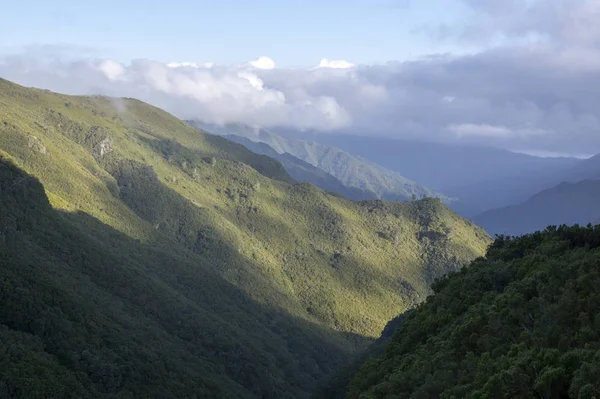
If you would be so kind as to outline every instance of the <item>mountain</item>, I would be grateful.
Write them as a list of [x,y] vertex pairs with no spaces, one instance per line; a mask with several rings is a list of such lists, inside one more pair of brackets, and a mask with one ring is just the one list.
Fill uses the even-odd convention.
[[564,181],[575,182],[588,179],[596,180],[600,179],[600,155],[597,155],[590,158],[583,160],[576,165],[564,171],[559,175],[554,177],[555,181],[557,179]]
[[232,134],[245,137],[253,141],[266,143],[277,152],[281,154],[288,153],[324,171],[340,180],[344,185],[375,193],[379,198],[391,201],[407,201],[416,196],[417,198],[428,197],[438,197],[449,203],[449,198],[416,182],[410,180],[397,173],[387,169],[377,164],[352,155],[338,148],[318,142],[286,138],[264,129],[256,129],[242,125],[232,124],[221,127],[196,121],[190,121],[191,125],[224,135]]
[[485,256],[435,285],[435,294],[404,318],[383,353],[366,362],[347,384],[328,397],[365,398],[589,398],[600,397],[600,340],[597,333],[600,310],[600,295],[597,289],[600,284],[600,226],[587,228],[562,226],[515,239],[498,238]]
[[392,317],[422,301],[429,293],[432,281],[482,255],[490,241],[486,232],[456,215],[435,198],[398,204],[381,201],[355,202],[328,194],[308,183],[296,184],[279,162],[217,136],[205,134],[161,110],[133,99],[69,96],[22,87],[0,79],[0,337],[0,397],[65,398],[130,397],[195,398],[304,398],[314,391],[317,383],[370,343]]
[[503,208],[491,210],[483,213],[474,218],[475,223],[485,228],[489,233],[515,235],[534,232],[545,228],[550,225],[575,224],[585,225],[600,220],[600,180],[585,180],[577,183],[562,183],[552,188],[542,191],[523,203]]
[[328,192],[336,193],[354,201],[360,201],[372,199],[377,199],[376,194],[368,191],[346,186],[340,181],[326,172],[310,164],[299,159],[288,153],[281,154],[277,152],[266,143],[258,142],[253,141],[247,138],[235,135],[226,135],[222,137],[242,145],[251,151],[255,153],[268,156],[279,161],[290,175],[298,182],[308,182]]
[[579,164],[581,160],[573,158],[543,158],[494,148],[403,140],[373,136],[364,136],[341,134],[315,134],[311,135],[296,133],[300,136],[316,140],[322,143],[338,147],[354,156],[358,156],[401,174],[412,180],[417,181],[433,189],[441,191],[463,187],[469,187],[477,184],[509,178],[517,178],[543,172],[549,175],[558,170],[564,170]]
[[321,134],[284,131],[289,136],[315,140],[321,143],[338,147],[354,156],[363,158],[445,194],[455,200],[449,203],[453,210],[467,217],[472,217],[484,211],[521,202],[542,190],[553,186],[564,180],[556,180],[557,176],[566,171],[575,168],[585,161],[573,158],[542,158],[493,148],[402,140],[372,136],[363,136],[343,134]]

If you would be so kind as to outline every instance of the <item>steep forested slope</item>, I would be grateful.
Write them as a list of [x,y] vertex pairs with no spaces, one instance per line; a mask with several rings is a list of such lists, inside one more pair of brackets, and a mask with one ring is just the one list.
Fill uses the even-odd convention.
[[205,259],[197,259],[182,248],[170,252],[165,241],[141,242],[115,230],[84,213],[68,213],[52,209],[39,181],[21,171],[5,158],[0,158],[0,353],[0,397],[15,398],[187,397],[206,398],[303,397],[318,375],[331,369],[345,358],[347,349],[332,333],[252,300],[222,278]]
[[378,335],[389,318],[423,300],[432,280],[482,254],[490,239],[482,230],[462,219],[433,199],[402,204],[377,201],[358,203],[327,194],[309,184],[295,184],[278,161],[247,151],[243,146],[200,132],[159,109],[132,99],[67,96],[21,87],[0,79],[0,150],[2,169],[0,252],[3,273],[0,293],[3,303],[0,324],[17,371],[5,367],[0,378],[0,390],[18,396],[28,378],[37,390],[31,396],[115,397],[303,397],[350,355]]
[[600,340],[597,332],[600,325],[600,226],[587,228],[562,226],[515,239],[499,237],[488,251],[487,255],[435,285],[435,294],[407,317],[382,356],[366,363],[354,377],[346,392],[347,398],[600,398]]

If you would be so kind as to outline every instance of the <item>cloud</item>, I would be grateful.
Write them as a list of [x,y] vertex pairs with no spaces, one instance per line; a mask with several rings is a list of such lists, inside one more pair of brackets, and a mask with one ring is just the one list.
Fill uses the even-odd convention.
[[463,38],[473,40],[486,40],[499,35],[509,38],[536,38],[564,46],[600,45],[600,26],[597,22],[600,18],[600,1],[596,0],[462,0],[474,12],[474,16],[463,25],[461,30],[454,30],[461,33]]
[[210,62],[201,63],[185,62],[171,62],[166,64],[168,65],[167,66],[171,68],[210,68],[214,66],[214,63]]
[[557,152],[550,151],[536,150],[521,150],[517,152],[538,157],[549,158],[572,157],[582,159],[588,159],[594,156],[596,154],[585,154]]
[[484,124],[461,124],[457,125],[450,125],[448,129],[459,137],[473,135],[473,136],[496,137],[505,137],[514,135],[514,131],[505,127],[501,126],[495,126]]
[[258,69],[262,69],[267,70],[276,68],[275,67],[275,62],[271,59],[268,57],[262,56],[251,62],[250,63],[251,66]]
[[477,124],[465,123],[463,124],[454,124],[449,126],[448,130],[459,137],[470,136],[477,136],[491,138],[499,138],[526,137],[532,135],[543,135],[549,133],[542,129],[529,128],[517,129],[511,129],[504,126],[497,126],[486,124]]
[[351,68],[355,66],[354,64],[344,60],[329,60],[325,58],[324,58],[320,60],[319,67],[322,68],[327,68],[344,69]]
[[119,63],[115,61],[109,60],[105,60],[100,62],[97,67],[99,71],[101,71],[109,80],[114,81],[123,80],[126,73],[126,69]]
[[[15,56],[0,58],[0,76],[24,85],[39,87],[70,94],[100,94],[119,97],[134,97],[166,109],[181,118],[190,119],[201,119],[207,122],[219,124],[241,122],[264,127],[287,126],[302,129],[333,130],[350,126],[352,122],[351,114],[338,101],[336,97],[327,91],[320,93],[301,90],[289,85],[272,85],[267,82],[270,75],[278,72],[273,69],[267,69],[271,64],[261,57],[252,65],[224,66],[189,63],[164,63],[148,60],[135,60],[127,65],[111,60],[84,60],[80,61],[40,60],[27,56]],[[306,71],[304,79],[309,80],[310,72]]]

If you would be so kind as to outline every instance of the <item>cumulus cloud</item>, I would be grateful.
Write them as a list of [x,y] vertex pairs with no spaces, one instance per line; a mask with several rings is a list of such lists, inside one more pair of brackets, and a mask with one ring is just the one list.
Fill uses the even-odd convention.
[[87,60],[79,61],[41,60],[26,56],[5,57],[0,64],[0,76],[25,85],[45,88],[59,92],[75,94],[99,94],[121,97],[135,97],[163,108],[184,119],[200,119],[210,123],[220,124],[241,122],[263,127],[288,126],[300,129],[333,130],[350,126],[352,122],[351,113],[340,104],[332,92],[315,93],[299,90],[289,85],[273,85],[265,83],[275,70],[268,69],[274,64],[261,57],[251,65],[225,66],[197,63],[163,63],[147,60],[135,60],[126,65],[112,60]]
[[210,68],[214,66],[214,63],[210,62],[201,63],[185,62],[171,62],[166,64],[168,65],[167,66],[171,68]]
[[108,79],[112,81],[123,80],[126,73],[125,67],[119,63],[112,60],[104,60],[99,63],[97,67],[99,71],[103,73]]
[[354,64],[344,60],[330,60],[326,58],[324,58],[320,60],[319,65],[320,68],[329,68],[344,69],[351,68],[355,66]]
[[264,56],[262,56],[251,62],[250,63],[251,66],[258,69],[263,69],[267,70],[275,68],[275,63],[271,58]]

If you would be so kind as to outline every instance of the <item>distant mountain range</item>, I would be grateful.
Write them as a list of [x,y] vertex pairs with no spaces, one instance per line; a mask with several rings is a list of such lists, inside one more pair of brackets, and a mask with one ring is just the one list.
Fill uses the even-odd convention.
[[538,176],[538,180],[530,175],[530,185],[522,189],[534,190],[545,187],[529,197],[510,206],[489,210],[474,217],[474,221],[492,234],[506,234],[517,235],[542,230],[549,225],[574,224],[583,225],[600,222],[600,156],[596,156],[589,159],[579,160],[574,166]]
[[585,180],[577,183],[564,182],[552,188],[544,190],[535,195],[528,200],[520,204],[488,211],[481,214],[474,218],[474,222],[493,234],[501,234],[518,235],[545,229],[549,225],[575,224],[586,225],[590,223],[597,223],[600,219],[600,180]]
[[378,197],[374,192],[344,185],[341,181],[330,174],[286,152],[281,154],[265,143],[253,141],[245,137],[234,135],[225,135],[224,137],[231,141],[241,144],[251,151],[255,153],[268,156],[279,161],[290,175],[297,181],[302,182],[306,181],[326,191],[338,194],[355,201],[377,199]]
[[451,144],[404,140],[373,136],[360,136],[344,134],[326,134],[292,133],[287,129],[286,134],[302,137],[306,140],[315,140],[321,143],[337,147],[353,155],[375,163],[431,188],[443,192],[450,190],[457,191],[461,187],[469,187],[487,182],[533,175],[540,173],[551,173],[556,170],[562,170],[577,165],[581,160],[573,158],[543,158],[494,148],[477,146],[464,146]]
[[[279,135],[264,129],[255,129],[247,126],[234,124],[222,126],[212,125],[196,121],[188,122],[194,126],[216,134],[241,136],[256,142],[261,142],[268,145],[279,154],[287,153],[311,165],[324,171],[339,180],[343,185],[374,193],[378,198],[393,201],[405,201],[413,198],[432,197],[440,198],[445,202],[449,202],[450,198],[419,183],[406,178],[400,174],[374,163],[353,155],[336,147],[318,142],[288,138]],[[287,173],[293,174],[290,168]]]
[[[300,181],[308,181],[326,190],[338,193],[351,199],[358,199],[370,194],[380,198],[403,201],[413,196],[442,196],[450,207],[459,214],[468,217],[491,233],[518,235],[543,229],[549,225],[594,223],[600,221],[600,200],[600,155],[589,159],[563,158],[543,158],[491,148],[408,141],[377,137],[364,137],[339,134],[315,134],[282,130],[282,136],[266,130],[236,125],[221,127],[210,126],[213,131],[229,132],[234,131],[245,137],[228,137],[251,150],[278,159],[290,175]],[[349,186],[361,191],[352,191]]]

